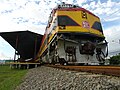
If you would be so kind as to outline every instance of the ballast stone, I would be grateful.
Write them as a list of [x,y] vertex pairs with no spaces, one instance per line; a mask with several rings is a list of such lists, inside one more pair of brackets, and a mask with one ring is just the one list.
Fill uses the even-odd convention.
[[94,74],[85,72],[81,72],[71,71],[59,69],[48,67],[42,66],[37,68],[31,69],[29,70],[27,74],[23,80],[23,82],[15,89],[18,90],[120,90],[120,78],[118,77],[109,76],[97,74]]

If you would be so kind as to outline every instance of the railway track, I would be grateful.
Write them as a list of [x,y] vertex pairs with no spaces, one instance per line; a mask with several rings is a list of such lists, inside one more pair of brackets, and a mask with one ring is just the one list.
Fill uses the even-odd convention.
[[120,74],[120,66],[70,66],[56,65],[47,65],[47,66],[61,69],[70,70],[79,71],[83,72],[87,72],[99,74],[107,75],[118,76],[119,78]]

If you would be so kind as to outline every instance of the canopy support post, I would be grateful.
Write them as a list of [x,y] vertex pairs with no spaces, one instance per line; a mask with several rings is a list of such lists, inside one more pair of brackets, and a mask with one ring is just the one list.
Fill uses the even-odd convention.
[[17,51],[16,49],[18,48],[18,36],[17,34],[16,41],[15,51],[14,58],[14,62],[15,62]]

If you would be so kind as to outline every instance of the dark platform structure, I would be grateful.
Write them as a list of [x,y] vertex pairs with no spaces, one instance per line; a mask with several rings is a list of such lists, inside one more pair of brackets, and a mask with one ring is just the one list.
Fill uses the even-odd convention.
[[30,59],[32,61],[33,59],[33,62],[39,50],[41,43],[43,35],[39,34],[29,31],[16,31],[14,32],[2,32],[1,31],[0,36],[4,39],[15,49],[15,53],[14,60],[15,62],[16,56],[17,55],[19,55],[20,56],[18,60],[20,60],[20,62],[25,62],[25,60]]

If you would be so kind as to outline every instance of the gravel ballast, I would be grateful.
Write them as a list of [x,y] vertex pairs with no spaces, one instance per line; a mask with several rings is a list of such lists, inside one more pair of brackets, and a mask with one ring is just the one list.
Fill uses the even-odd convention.
[[48,67],[42,66],[41,67],[30,69],[29,70],[27,74],[23,80],[23,82],[15,89],[18,90],[120,90],[120,77],[116,77],[103,75],[88,73],[84,72],[80,72],[64,70],[55,68]]

